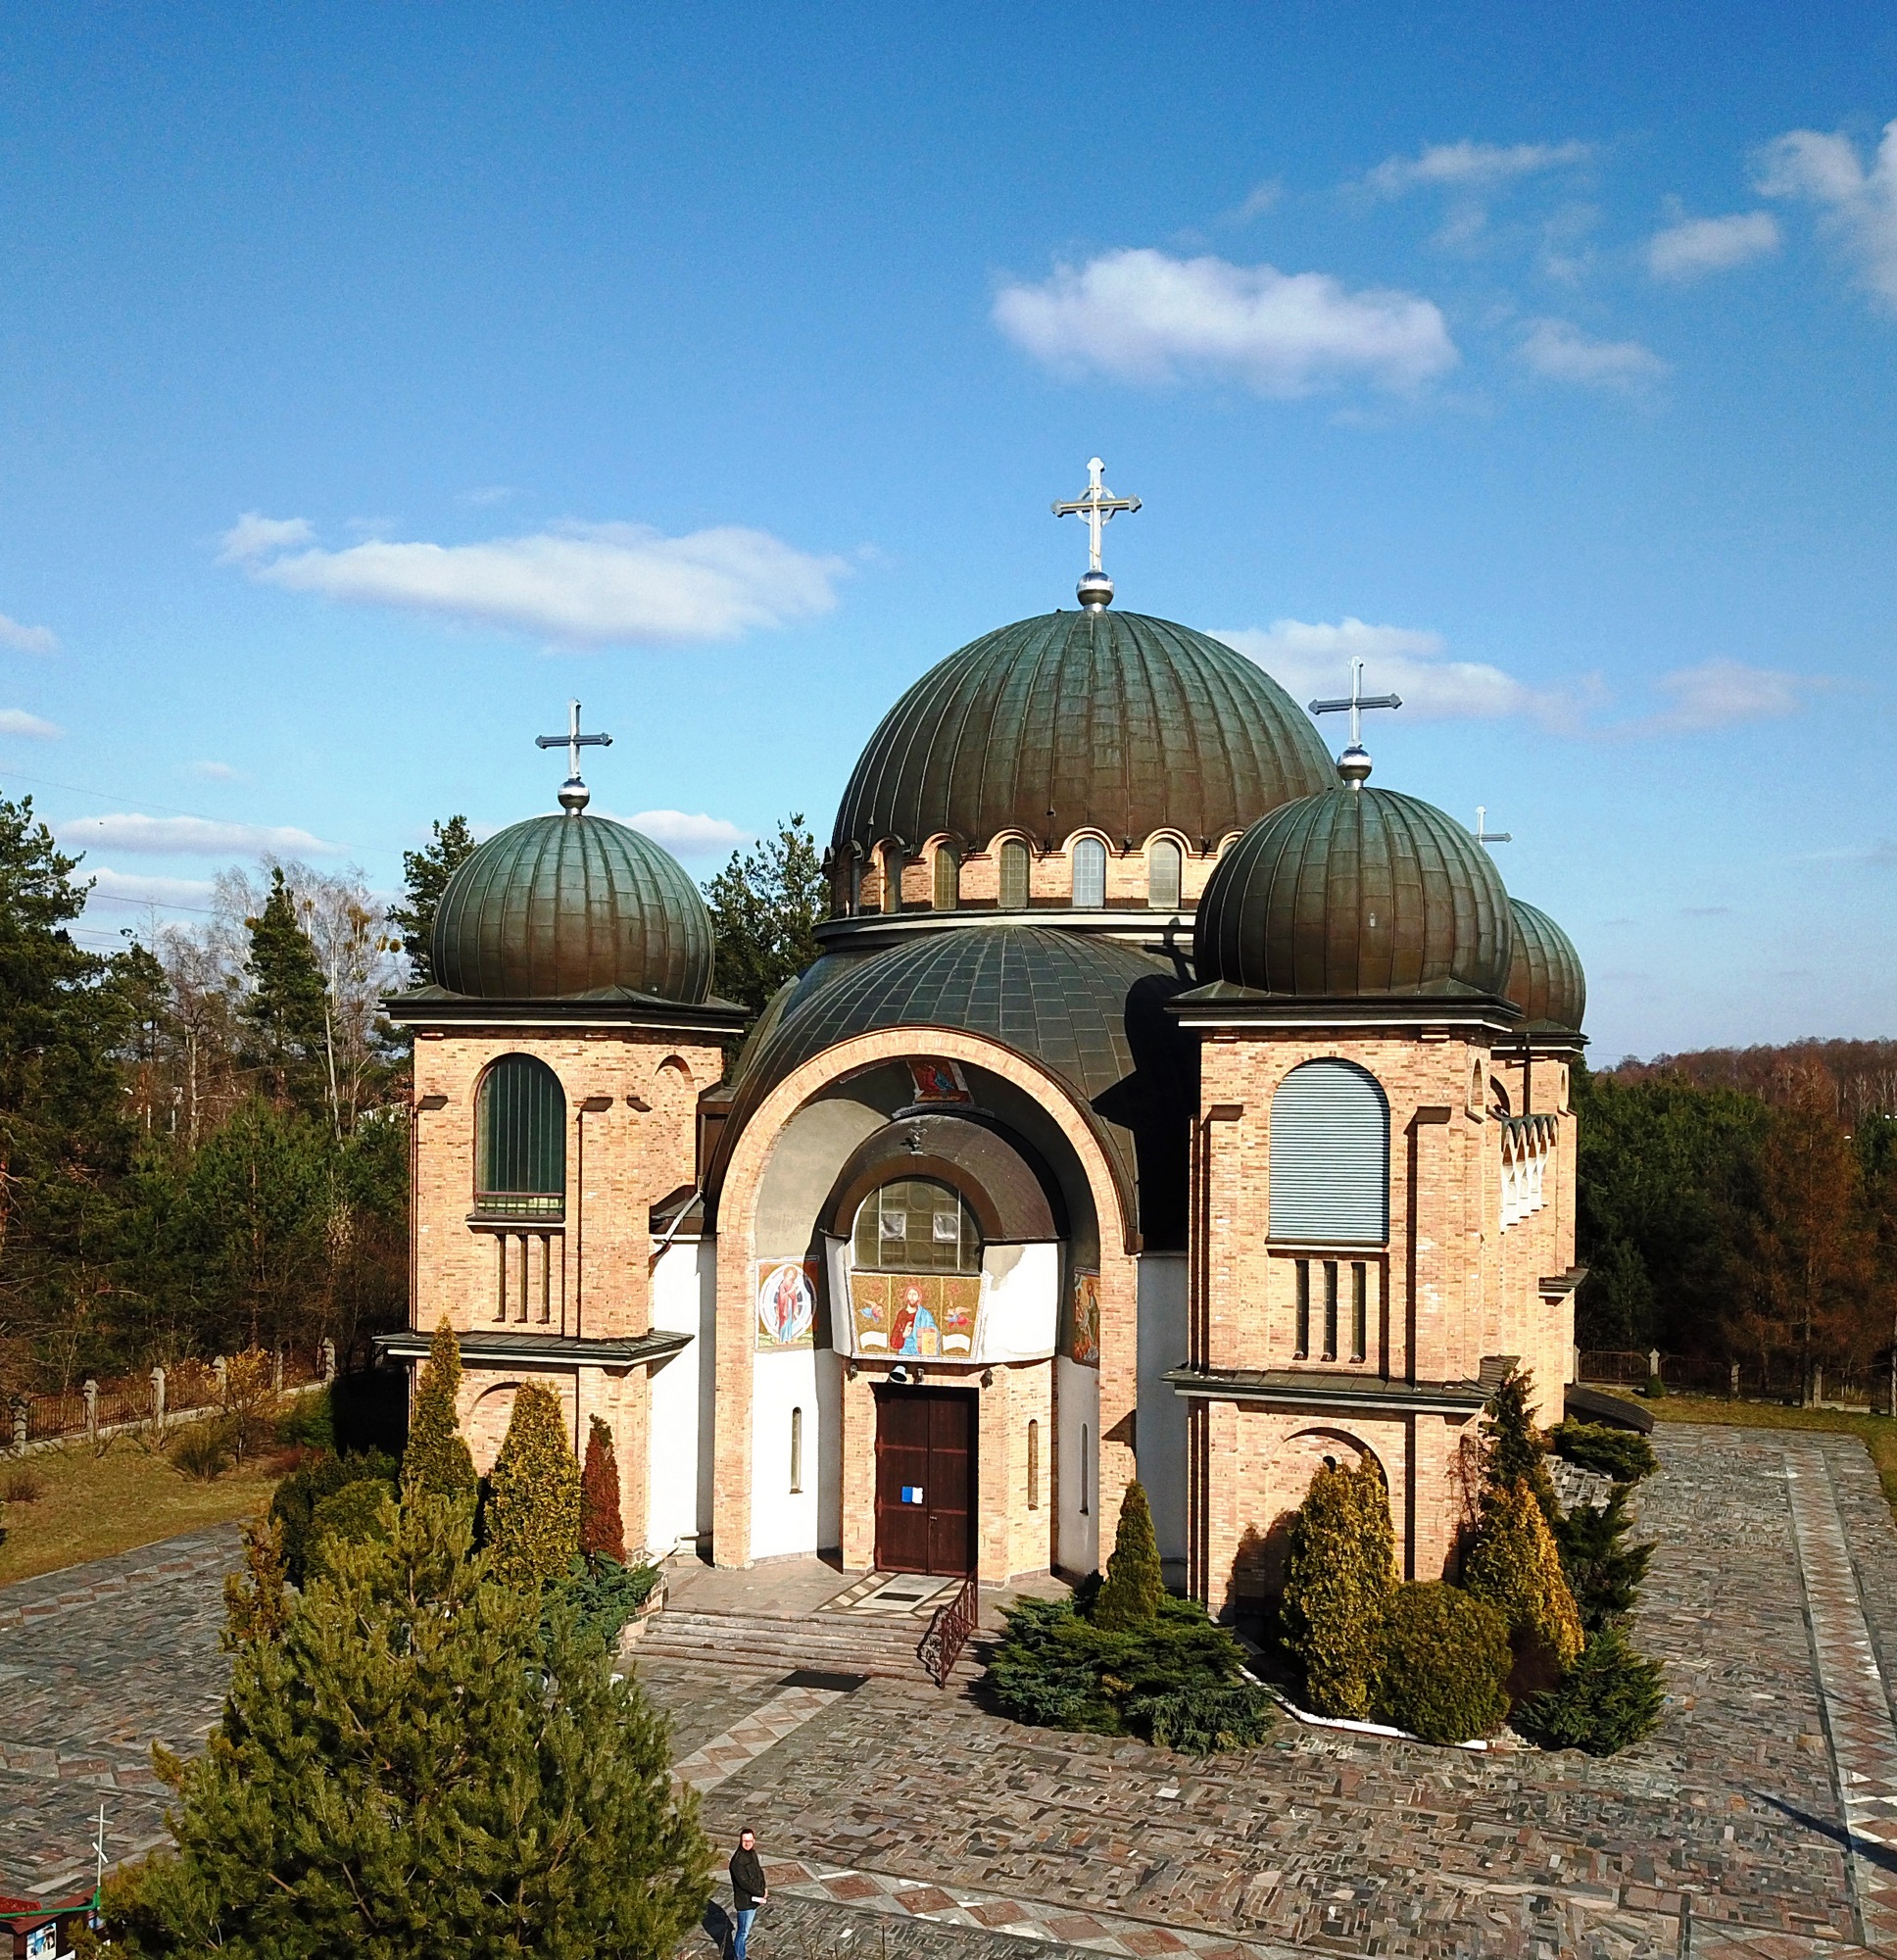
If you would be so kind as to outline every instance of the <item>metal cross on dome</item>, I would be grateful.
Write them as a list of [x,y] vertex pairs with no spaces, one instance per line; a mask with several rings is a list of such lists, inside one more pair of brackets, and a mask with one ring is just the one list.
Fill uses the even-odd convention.
[[1361,693],[1365,661],[1361,658],[1352,658],[1352,691],[1348,697],[1313,700],[1308,706],[1313,714],[1348,710],[1350,717],[1350,741],[1342,759],[1361,759],[1364,766],[1362,772],[1367,775],[1369,759],[1361,744],[1361,712],[1366,710],[1397,710],[1402,706],[1401,697],[1393,693],[1372,698]]
[[1486,830],[1486,808],[1479,805],[1474,835],[1477,842],[1484,845],[1512,842],[1512,833],[1502,832],[1491,833]]
[[1090,607],[1103,604],[1112,597],[1111,580],[1106,580],[1101,564],[1102,526],[1116,514],[1137,513],[1143,506],[1139,497],[1116,497],[1103,483],[1103,461],[1095,456],[1089,463],[1090,480],[1088,489],[1079,499],[1054,502],[1050,509],[1056,516],[1073,514],[1083,517],[1088,525],[1090,541],[1090,567],[1088,577],[1082,581],[1081,596]]
[[580,752],[583,747],[610,747],[613,738],[608,733],[584,734],[580,731],[581,703],[574,699],[569,705],[569,729],[566,735],[543,735],[535,738],[536,747],[543,749],[565,747],[569,750],[569,776],[561,788],[559,799],[563,808],[573,810],[583,808],[590,796],[580,776]]

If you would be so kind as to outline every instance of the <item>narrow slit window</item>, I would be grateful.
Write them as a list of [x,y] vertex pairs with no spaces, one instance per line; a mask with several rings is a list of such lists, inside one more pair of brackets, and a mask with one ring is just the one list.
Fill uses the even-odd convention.
[[1363,1261],[1354,1261],[1352,1265],[1352,1326],[1351,1360],[1361,1362],[1366,1358],[1368,1322],[1368,1264]]
[[1040,1509],[1040,1431],[1038,1419],[1031,1419],[1027,1426],[1027,1505],[1030,1510]]
[[1088,1425],[1082,1424],[1080,1434],[1079,1505],[1080,1515],[1090,1515],[1091,1462],[1091,1435]]
[[935,852],[933,867],[933,909],[940,911],[952,911],[957,908],[959,892],[959,860],[954,849],[944,844]]
[[1294,1358],[1301,1360],[1308,1357],[1310,1343],[1310,1324],[1311,1289],[1310,1260],[1298,1258],[1295,1262],[1295,1326]]
[[1104,845],[1096,838],[1088,837],[1077,841],[1072,855],[1073,903],[1076,909],[1100,909],[1105,905],[1106,852]]
[[1149,853],[1148,904],[1150,908],[1169,911],[1177,909],[1181,903],[1183,858],[1180,847],[1175,841],[1161,838],[1153,844]]
[[790,1494],[802,1494],[803,1481],[803,1412],[801,1406],[794,1406],[791,1412],[790,1435]]
[[998,858],[998,908],[1002,910],[1025,910],[1029,904],[1029,880],[1030,862],[1027,845],[1018,839],[1007,839],[1000,847]]
[[1324,1265],[1324,1348],[1322,1358],[1328,1361],[1338,1359],[1338,1261],[1325,1260]]

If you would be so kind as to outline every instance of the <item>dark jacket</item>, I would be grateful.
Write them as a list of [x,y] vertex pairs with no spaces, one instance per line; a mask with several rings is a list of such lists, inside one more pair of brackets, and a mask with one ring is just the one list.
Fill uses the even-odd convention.
[[741,1847],[731,1856],[729,1873],[734,1894],[735,1909],[742,1911],[754,1910],[766,1890],[766,1884],[760,1861],[754,1849]]

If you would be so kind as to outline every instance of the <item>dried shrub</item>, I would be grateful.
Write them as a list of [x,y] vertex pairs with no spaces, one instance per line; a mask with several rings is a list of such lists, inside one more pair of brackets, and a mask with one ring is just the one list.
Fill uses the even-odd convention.
[[1505,1685],[1512,1659],[1506,1624],[1494,1606],[1441,1581],[1399,1586],[1385,1609],[1380,1657],[1372,1703],[1378,1718],[1432,1742],[1456,1742],[1486,1736],[1498,1729],[1509,1711]]
[[34,1503],[44,1496],[47,1487],[43,1478],[32,1467],[22,1465],[10,1470],[0,1488],[0,1501],[22,1504]]
[[597,1414],[591,1418],[580,1494],[579,1550],[589,1558],[607,1559],[623,1568],[626,1557],[616,1459],[609,1428]]
[[1280,1624],[1288,1646],[1304,1670],[1306,1701],[1317,1713],[1359,1720],[1368,1715],[1383,1613],[1398,1582],[1387,1490],[1374,1459],[1355,1465],[1327,1465],[1318,1471],[1292,1524]]
[[211,1482],[230,1467],[235,1459],[233,1446],[227,1424],[221,1417],[193,1422],[177,1432],[169,1447],[170,1460],[183,1474],[201,1482]]

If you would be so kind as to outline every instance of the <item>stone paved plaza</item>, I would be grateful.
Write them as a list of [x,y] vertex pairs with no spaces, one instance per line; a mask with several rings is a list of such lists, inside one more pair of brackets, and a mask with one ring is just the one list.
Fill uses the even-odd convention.
[[[1656,1738],[1617,1759],[1440,1750],[1283,1725],[1263,1748],[1205,1764],[1124,1741],[1025,1730],[923,1685],[877,1679],[849,1693],[786,1691],[779,1674],[655,1660],[643,1668],[721,1845],[747,1821],[756,1827],[779,1892],[754,1951],[763,1960],[868,1953],[987,1960],[1031,1939],[1118,1954],[1677,1955],[1689,1894],[1694,1954],[1897,1951],[1886,1887],[1897,1875],[1897,1743],[1888,1692],[1897,1642],[1897,1536],[1864,1448],[1851,1438],[1661,1426],[1662,1474],[1645,1492],[1645,1526],[1660,1542],[1636,1636],[1667,1666],[1671,1706]],[[160,1805],[142,1755],[150,1736],[186,1747],[217,1718],[219,1585],[235,1538],[220,1532],[0,1592],[0,1888],[46,1890],[88,1868],[89,1820],[104,1792],[120,1852],[160,1837]]]

